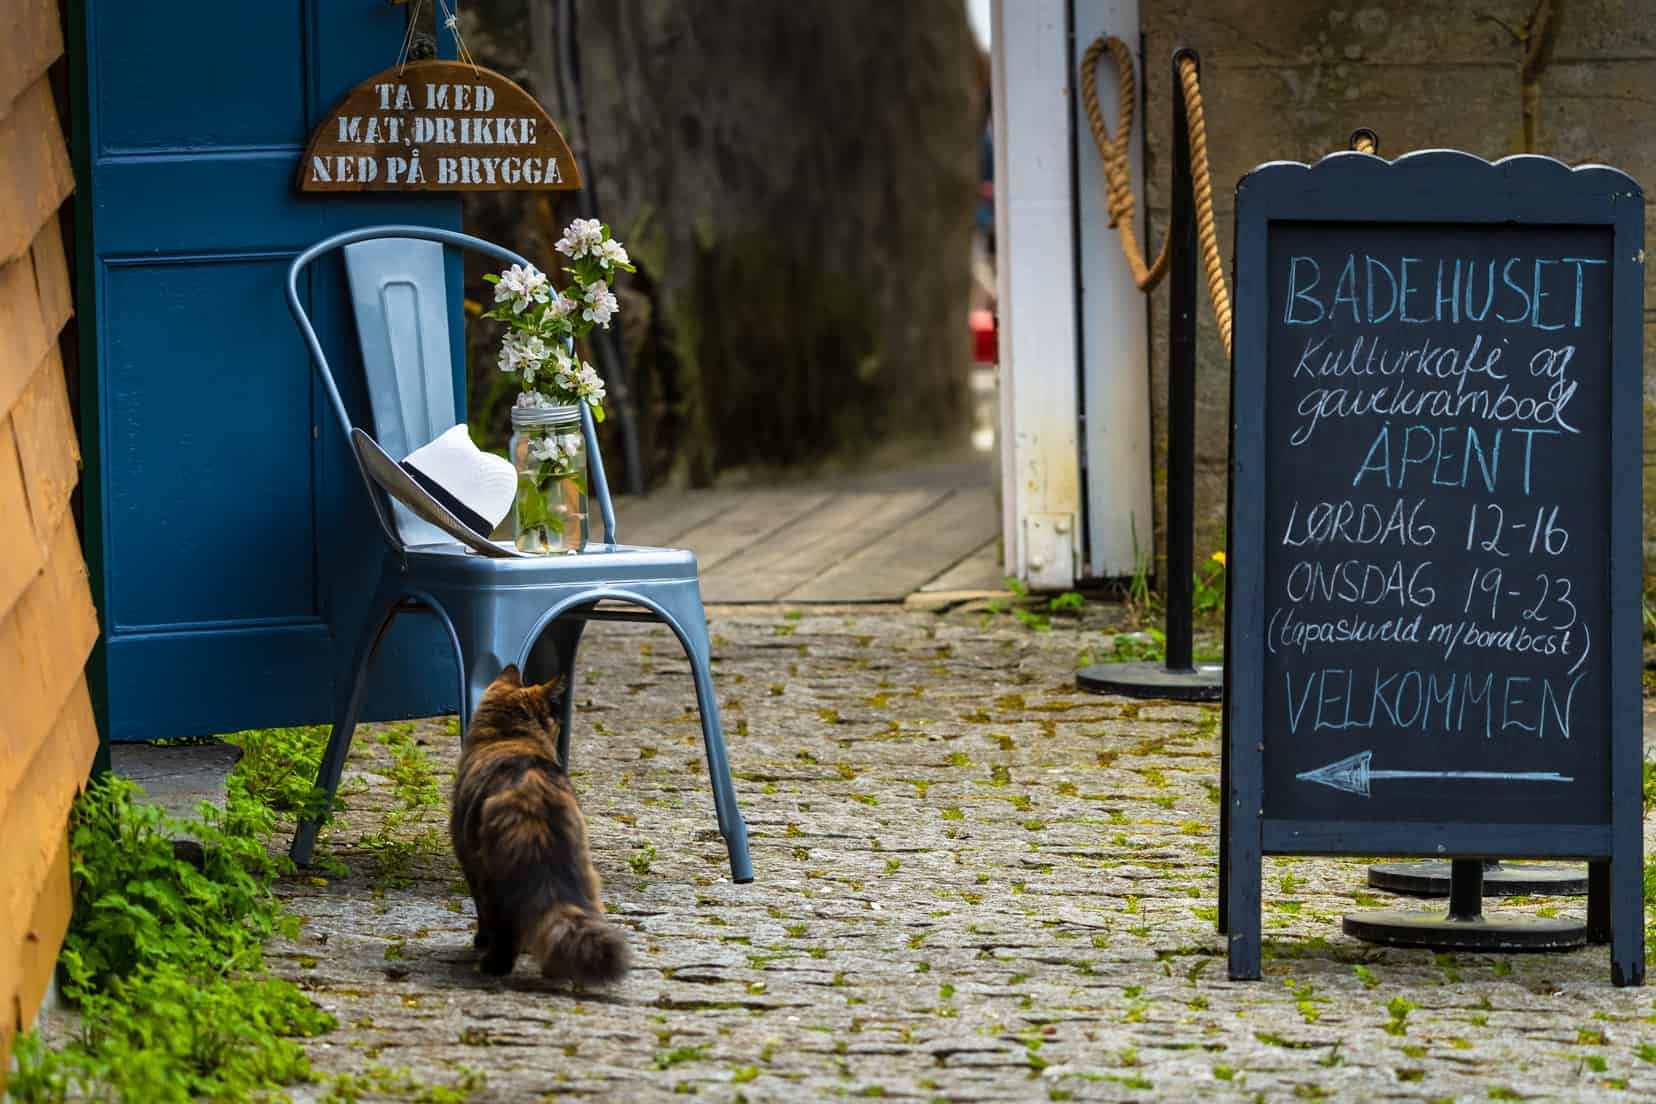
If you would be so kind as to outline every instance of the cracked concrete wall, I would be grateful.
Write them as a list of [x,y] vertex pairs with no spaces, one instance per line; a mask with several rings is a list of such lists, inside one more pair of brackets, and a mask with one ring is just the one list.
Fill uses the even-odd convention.
[[[1142,10],[1147,79],[1147,170],[1152,248],[1161,241],[1167,221],[1173,84],[1168,60],[1177,44],[1199,49],[1220,240],[1228,271],[1231,259],[1235,182],[1253,166],[1271,159],[1311,160],[1345,146],[1351,130],[1363,125],[1378,131],[1385,156],[1430,147],[1457,147],[1492,159],[1523,151],[1520,72],[1526,48],[1514,36],[1531,17],[1537,0],[1491,0],[1477,5],[1426,0],[1391,0],[1365,5],[1307,0],[1200,0],[1186,4],[1145,4]],[[1601,162],[1621,168],[1650,190],[1656,169],[1656,0],[1556,0],[1554,47],[1538,82],[1537,151],[1570,162]],[[1196,548],[1198,559],[1223,544],[1228,367],[1203,290],[1198,371]],[[1167,293],[1164,285],[1150,297],[1157,503],[1165,502]],[[1656,382],[1646,372],[1646,469],[1656,456]],[[1646,480],[1646,562],[1656,567],[1656,483]],[[1646,354],[1656,343],[1656,298],[1647,286]],[[1113,119],[1114,80],[1099,80],[1107,118]],[[1084,134],[1081,153],[1095,156]]]

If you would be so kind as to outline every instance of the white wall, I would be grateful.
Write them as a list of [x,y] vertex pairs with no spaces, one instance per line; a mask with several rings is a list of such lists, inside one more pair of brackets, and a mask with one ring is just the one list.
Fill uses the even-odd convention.
[[[1077,88],[1073,106],[1076,129],[1076,196],[1080,241],[1079,290],[1084,416],[1083,440],[1086,469],[1085,523],[1089,553],[1082,574],[1103,578],[1132,576],[1138,558],[1151,559],[1155,550],[1151,474],[1150,386],[1147,301],[1134,283],[1115,230],[1109,227],[1102,165]],[[1138,0],[1074,0],[1073,64],[1076,72],[1089,45],[1101,34],[1118,36],[1138,55],[1140,42]],[[1147,113],[1140,107],[1130,155],[1134,193],[1138,198],[1134,228],[1141,244],[1148,240],[1141,140]],[[1098,69],[1097,90],[1105,122],[1113,131],[1117,124],[1117,74],[1112,60],[1106,60]],[[1140,96],[1142,100],[1144,64],[1138,57]]]
[[985,50],[991,49],[991,26],[992,22],[991,9],[991,0],[965,0],[965,4],[968,21],[980,47]]
[[1068,54],[1065,0],[993,0],[992,14],[998,326],[1001,373],[1001,458],[1004,549],[1007,570],[1037,588],[1066,589],[1076,581],[1079,555],[1080,482],[1069,126]]
[[[1138,0],[991,0],[994,93],[997,297],[1000,338],[1003,531],[1007,570],[1039,589],[1066,589],[1085,576],[1130,576],[1135,566],[1134,529],[1140,554],[1149,554],[1152,538],[1146,308],[1107,225],[1101,169],[1072,80],[1085,47],[1103,30],[1138,44]],[[1105,104],[1113,103],[1113,69],[1100,79]],[[1082,444],[1087,452],[1089,502],[1082,502]],[[1081,425],[1083,357],[1087,416],[1084,442]],[[1092,553],[1083,563],[1082,525],[1086,525]],[[1067,18],[1073,4],[1076,41],[1070,42]]]

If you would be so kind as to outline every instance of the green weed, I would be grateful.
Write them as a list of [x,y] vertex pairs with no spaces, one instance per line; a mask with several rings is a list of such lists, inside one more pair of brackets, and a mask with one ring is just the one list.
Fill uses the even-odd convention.
[[[410,872],[416,860],[440,853],[444,847],[441,832],[434,826],[423,826],[428,814],[441,811],[442,800],[435,769],[414,735],[413,723],[387,726],[375,739],[392,753],[392,762],[386,772],[392,783],[393,806],[388,809],[378,830],[361,837],[361,845],[375,854],[379,862],[376,887],[406,888],[410,883]],[[412,832],[404,830],[411,827],[420,829]]]
[[356,1104],[365,1099],[379,1099],[389,1096],[411,1099],[412,1104],[465,1104],[473,1094],[486,1086],[486,1078],[482,1073],[463,1066],[457,1067],[457,1077],[452,1085],[424,1085],[408,1070],[393,1070],[381,1065],[373,1065],[358,1073],[344,1074],[334,1078],[321,1104]]
[[1398,996],[1393,998],[1386,1006],[1390,1018],[1384,1027],[1387,1033],[1396,1036],[1403,1036],[1406,1032],[1406,1023],[1409,1012],[1417,1008],[1416,1004],[1404,997]]
[[[107,775],[91,783],[71,814],[71,868],[76,900],[61,956],[65,996],[80,1009],[80,1030],[59,1050],[49,1050],[33,1034],[18,1037],[18,1069],[8,1088],[13,1100],[29,1104],[86,1098],[184,1104],[198,1097],[237,1101],[285,1085],[313,1080],[307,1058],[295,1039],[328,1031],[335,1021],[290,983],[264,976],[263,943],[275,934],[296,935],[297,923],[270,892],[273,879],[292,870],[286,859],[272,856],[264,844],[276,827],[272,809],[250,798],[241,773],[232,774],[225,808],[203,804],[195,821],[177,822],[142,801],[140,788]],[[199,867],[174,855],[173,838],[184,834],[200,842],[205,857]]]
[[302,726],[298,727],[248,730],[226,736],[224,741],[240,746],[244,754],[235,769],[249,799],[276,812],[307,815],[340,811],[343,804],[336,799],[330,811],[325,795],[313,786],[330,732],[328,726]]

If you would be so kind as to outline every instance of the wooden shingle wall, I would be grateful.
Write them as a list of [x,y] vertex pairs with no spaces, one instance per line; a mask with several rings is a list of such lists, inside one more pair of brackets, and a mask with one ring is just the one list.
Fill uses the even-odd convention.
[[71,910],[66,824],[70,803],[88,775],[98,742],[83,668],[99,629],[70,500],[79,476],[79,452],[58,338],[72,314],[71,290],[58,213],[75,184],[47,70],[64,52],[58,7],[54,0],[0,0],[0,236],[0,842],[0,1092],[4,1087],[13,1035],[31,1022],[52,971]]

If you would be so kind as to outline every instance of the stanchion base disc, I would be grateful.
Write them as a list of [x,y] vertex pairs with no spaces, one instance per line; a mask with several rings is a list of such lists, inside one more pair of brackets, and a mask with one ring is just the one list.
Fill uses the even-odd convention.
[[1342,921],[1344,933],[1369,942],[1397,946],[1487,952],[1557,950],[1584,946],[1587,942],[1586,926],[1574,921],[1516,915],[1472,920],[1450,920],[1445,912],[1413,912],[1394,910],[1366,910],[1344,915]]
[[1193,670],[1172,670],[1160,662],[1098,663],[1077,671],[1076,682],[1080,689],[1094,692],[1123,695],[1137,698],[1188,701],[1217,701],[1223,697],[1223,664],[1196,664]]
[[[1570,866],[1554,864],[1503,864],[1494,869],[1486,868],[1483,874],[1483,896],[1488,897],[1524,896],[1585,896],[1588,891],[1586,866]],[[1427,860],[1375,864],[1369,867],[1368,880],[1370,886],[1387,892],[1426,897],[1447,897],[1450,893],[1450,862]]]

